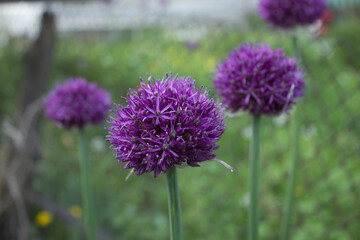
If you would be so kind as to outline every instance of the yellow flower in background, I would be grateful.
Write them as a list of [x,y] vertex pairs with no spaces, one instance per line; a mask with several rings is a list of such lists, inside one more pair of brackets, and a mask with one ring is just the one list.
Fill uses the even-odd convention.
[[74,145],[74,139],[71,134],[67,133],[63,133],[65,134],[62,134],[61,138],[61,142],[66,149],[71,149]]
[[294,193],[296,197],[299,197],[304,191],[304,186],[300,185],[296,186]]
[[216,64],[216,62],[214,58],[209,58],[206,62],[206,69],[211,72],[215,70]]
[[159,63],[156,61],[152,61],[148,66],[149,71],[152,72],[158,72],[159,70]]
[[51,212],[47,211],[41,211],[36,215],[35,220],[35,222],[37,226],[41,227],[45,227],[49,225],[53,220],[53,214]]
[[75,205],[72,205],[69,210],[70,214],[75,218],[80,218],[82,215],[82,210],[79,206]]

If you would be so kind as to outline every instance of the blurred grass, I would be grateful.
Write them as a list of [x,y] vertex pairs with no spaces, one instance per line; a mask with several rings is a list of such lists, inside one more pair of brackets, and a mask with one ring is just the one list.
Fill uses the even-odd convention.
[[[344,15],[330,26],[330,34],[326,37],[316,37],[304,30],[299,30],[302,53],[302,63],[308,75],[306,79],[308,86],[305,102],[301,165],[296,191],[297,201],[295,216],[294,240],[321,239],[345,240],[357,238],[360,234],[359,222],[360,214],[360,163],[359,158],[360,110],[359,73],[360,65],[360,33],[359,28],[360,20],[352,15]],[[123,103],[121,97],[127,93],[129,88],[136,88],[140,76],[145,77],[146,73],[159,77],[170,71],[195,78],[198,86],[205,85],[212,89],[212,73],[215,69],[215,64],[241,43],[252,41],[267,42],[274,48],[283,47],[289,56],[293,56],[290,37],[287,33],[271,29],[254,17],[246,29],[238,29],[229,27],[213,29],[205,38],[199,41],[197,50],[189,50],[185,43],[172,38],[171,32],[159,29],[144,29],[111,34],[88,40],[83,36],[61,36],[56,45],[56,53],[52,77],[53,82],[62,81],[70,76],[83,76],[111,92],[114,102]],[[200,168],[188,168],[178,171],[183,214],[184,239],[213,240],[246,238],[248,195],[248,160],[250,117],[246,114],[227,119],[228,127],[219,144],[218,157],[234,167],[234,174],[215,162],[204,162]],[[123,182],[128,172],[118,164],[104,139],[107,132],[101,126],[88,128],[91,139],[93,179],[96,197],[97,221],[102,228],[109,232],[117,239],[145,240],[156,239],[168,239],[168,215],[165,176],[161,175],[155,180],[151,173],[138,177],[134,175],[127,182]],[[261,221],[260,236],[264,239],[278,239],[289,161],[289,139],[291,116],[283,116],[264,119],[262,154],[261,200]],[[53,126],[48,120],[43,120],[43,155],[34,184],[35,188],[69,208],[73,205],[81,205],[79,174],[75,133],[65,131]],[[2,116],[10,115],[13,110],[21,62],[19,56],[27,44],[20,41],[12,41],[0,49],[0,67],[1,97],[0,111]],[[32,227],[33,239],[83,239],[77,232],[55,219],[47,228]],[[33,219],[39,210],[34,209],[32,213]]]

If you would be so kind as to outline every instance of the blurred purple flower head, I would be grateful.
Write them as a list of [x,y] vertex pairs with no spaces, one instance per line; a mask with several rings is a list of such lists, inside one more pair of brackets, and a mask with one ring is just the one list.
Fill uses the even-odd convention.
[[159,4],[164,7],[166,7],[170,4],[170,0],[159,0]]
[[277,27],[284,28],[292,28],[298,25],[308,25],[313,23],[317,20],[321,18],[322,14],[326,7],[326,0],[260,0],[259,6],[259,10],[260,14],[263,19]]
[[249,114],[256,114],[277,115],[284,111],[288,113],[293,104],[297,103],[297,98],[303,96],[303,92],[305,85],[303,78],[304,74],[297,66],[296,58],[286,58],[282,48],[272,51],[267,44],[257,44],[248,43],[240,46],[229,54],[228,59],[223,60],[223,62],[217,65],[217,72],[214,81],[214,85],[217,90],[218,95],[220,95],[225,106],[231,110],[231,112],[235,112],[240,109],[251,112]]
[[149,0],[140,0],[139,3],[140,7],[144,9],[147,9],[148,8],[150,3],[149,4]]
[[154,172],[154,177],[158,176],[161,171],[165,173],[168,168],[183,165],[198,167],[200,162],[212,159],[216,156],[212,151],[218,148],[217,142],[224,131],[226,125],[223,121],[223,115],[224,109],[220,103],[215,103],[213,99],[209,97],[208,90],[201,87],[200,91],[195,88],[195,81],[190,77],[173,77],[167,74],[162,80],[148,78],[147,82],[142,81],[136,91],[131,90],[126,99],[127,106],[116,105],[113,114],[108,121],[109,125],[109,134],[106,139],[112,144],[111,148],[116,151],[116,157],[119,162],[126,163],[124,169],[133,169],[139,175],[148,172]]
[[73,127],[82,128],[86,123],[99,124],[104,121],[108,112],[111,108],[111,102],[110,95],[105,91],[101,89],[94,83],[89,83],[83,78],[72,78],[62,85],[58,84],[52,92],[50,93],[45,101],[45,115],[54,122],[65,128],[69,128]]
[[196,50],[199,46],[199,45],[198,41],[193,40],[189,40],[187,41],[186,42],[186,47],[190,50]]

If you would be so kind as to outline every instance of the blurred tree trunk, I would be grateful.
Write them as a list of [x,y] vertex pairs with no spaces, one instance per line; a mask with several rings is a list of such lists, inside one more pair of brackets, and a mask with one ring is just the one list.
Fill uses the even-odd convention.
[[23,71],[16,110],[13,124],[8,123],[4,125],[4,132],[8,135],[9,139],[6,149],[5,159],[1,161],[2,168],[0,174],[3,184],[0,184],[0,239],[16,239],[21,240],[28,239],[29,227],[29,221],[27,207],[24,196],[27,189],[31,188],[32,181],[36,164],[40,157],[39,140],[39,123],[42,111],[43,99],[49,79],[53,56],[56,32],[55,22],[55,18],[53,14],[49,12],[44,12],[42,16],[41,27],[38,37],[25,54],[23,58]]

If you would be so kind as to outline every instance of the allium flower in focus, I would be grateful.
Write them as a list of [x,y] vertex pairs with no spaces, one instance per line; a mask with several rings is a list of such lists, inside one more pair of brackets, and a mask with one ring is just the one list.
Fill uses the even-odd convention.
[[112,144],[111,148],[116,151],[116,157],[119,162],[126,163],[124,169],[133,169],[139,175],[148,172],[154,172],[156,178],[161,171],[165,173],[168,169],[176,166],[187,165],[198,168],[200,162],[212,159],[217,155],[212,151],[218,148],[217,142],[224,131],[226,125],[223,121],[223,109],[220,103],[215,103],[213,99],[209,97],[208,90],[202,87],[199,91],[195,87],[195,81],[188,77],[179,78],[170,74],[161,80],[148,78],[148,82],[142,81],[136,91],[131,90],[126,99],[127,106],[118,105],[113,109],[113,114],[108,121],[109,125],[107,140]]
[[89,123],[94,124],[99,124],[104,121],[108,112],[111,108],[111,102],[110,95],[105,91],[101,89],[94,83],[89,83],[83,78],[73,78],[75,79],[70,79],[62,85],[58,84],[52,92],[50,93],[45,101],[45,115],[54,122],[65,128],[75,127],[80,128],[84,127],[84,125]]
[[298,25],[308,25],[314,23],[319,19],[320,19],[326,7],[326,0],[260,0],[259,6],[259,10],[260,14],[263,19],[277,27],[284,28],[292,28]]
[[217,72],[214,81],[214,85],[217,90],[218,95],[220,95],[225,106],[231,110],[231,112],[235,112],[240,109],[251,112],[249,114],[256,114],[277,115],[284,111],[288,112],[293,104],[297,103],[297,98],[303,96],[303,92],[305,85],[303,78],[303,73],[297,66],[296,58],[286,58],[282,48],[272,51],[268,44],[250,44],[241,45],[229,54],[228,59],[223,60],[223,62],[217,65]]

